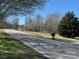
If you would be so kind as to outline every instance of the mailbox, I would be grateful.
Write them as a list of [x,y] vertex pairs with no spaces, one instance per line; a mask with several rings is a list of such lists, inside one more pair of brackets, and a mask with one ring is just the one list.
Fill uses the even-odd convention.
[[55,32],[53,32],[51,33],[52,39],[55,39]]

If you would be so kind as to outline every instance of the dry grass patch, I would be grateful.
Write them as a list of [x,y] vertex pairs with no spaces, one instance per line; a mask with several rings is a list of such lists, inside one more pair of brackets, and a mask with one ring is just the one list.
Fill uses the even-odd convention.
[[0,29],[0,32],[4,32],[3,29]]
[[29,35],[37,36],[47,38],[51,38],[51,37],[50,33],[42,32],[27,32],[29,31],[25,32]]
[[[26,31],[27,35],[37,36],[40,37],[48,39],[51,39],[51,34],[50,33],[42,32],[32,32]],[[73,42],[71,41],[75,42],[79,42],[79,39],[78,41],[79,38],[67,38],[61,36],[57,34],[55,36],[56,40],[60,41],[64,41]]]

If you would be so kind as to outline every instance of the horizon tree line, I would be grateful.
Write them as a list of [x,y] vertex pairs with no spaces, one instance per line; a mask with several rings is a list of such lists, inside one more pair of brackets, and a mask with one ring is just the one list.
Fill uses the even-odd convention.
[[32,31],[43,32],[56,32],[57,34],[58,24],[60,20],[61,16],[59,13],[55,12],[56,13],[52,13],[47,16],[47,18],[45,18],[41,15],[38,15],[33,18],[32,17],[28,18],[29,20],[30,21],[26,20],[25,21],[24,29],[28,31]]

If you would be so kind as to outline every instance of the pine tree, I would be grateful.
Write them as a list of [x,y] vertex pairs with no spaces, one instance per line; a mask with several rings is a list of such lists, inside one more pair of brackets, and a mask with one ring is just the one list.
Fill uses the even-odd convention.
[[68,37],[74,37],[78,36],[79,31],[78,26],[79,28],[79,22],[77,16],[76,18],[73,12],[67,12],[63,18],[61,20],[58,27],[58,32],[61,36]]

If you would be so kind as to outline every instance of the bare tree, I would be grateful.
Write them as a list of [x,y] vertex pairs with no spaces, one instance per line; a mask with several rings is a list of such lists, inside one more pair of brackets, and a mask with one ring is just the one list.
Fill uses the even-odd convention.
[[28,22],[26,18],[24,26],[24,30],[28,30]]
[[31,31],[35,31],[36,24],[34,20],[32,20],[34,19],[30,17],[26,20],[25,21],[25,27],[24,25],[25,29],[26,30]]
[[48,32],[57,32],[58,26],[58,24],[60,20],[60,14],[58,13],[52,13],[54,14],[49,14],[47,20],[45,24],[45,26]]
[[12,28],[16,30],[18,30],[19,26],[19,22],[18,24],[19,20],[17,18],[13,20],[12,23]]
[[31,16],[25,21],[25,26],[24,26],[26,30],[37,31],[44,31],[44,23],[45,19],[42,17],[44,16],[38,15],[33,19]]
[[36,31],[42,31],[43,29],[44,22],[44,18],[40,15],[37,15],[35,19],[36,27]]

